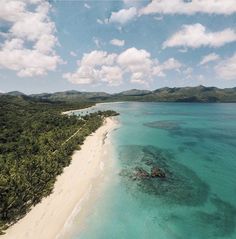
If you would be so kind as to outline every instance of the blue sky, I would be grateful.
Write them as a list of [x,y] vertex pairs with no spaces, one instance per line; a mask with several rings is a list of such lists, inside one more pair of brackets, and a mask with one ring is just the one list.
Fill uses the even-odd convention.
[[27,93],[51,92],[68,90],[116,92],[133,88],[144,89],[154,89],[166,86],[172,87],[201,85],[223,87],[236,87],[236,0],[195,0],[191,1],[175,0],[135,1],[131,0],[117,1],[72,1],[52,0],[48,2],[41,0],[2,0],[0,4],[0,91],[4,92],[18,90]]

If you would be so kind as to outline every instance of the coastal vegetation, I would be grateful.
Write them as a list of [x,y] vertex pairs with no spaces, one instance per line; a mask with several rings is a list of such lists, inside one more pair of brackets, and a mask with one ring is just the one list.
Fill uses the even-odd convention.
[[25,96],[20,95],[16,96],[2,95],[0,98],[0,203],[0,232],[2,232],[10,225],[26,214],[32,206],[40,202],[42,198],[48,195],[52,192],[56,177],[63,172],[63,168],[70,164],[72,154],[75,149],[79,149],[86,137],[100,127],[103,123],[106,117],[117,115],[117,113],[113,111],[96,112],[82,117],[78,117],[74,115],[69,116],[61,113],[64,111],[83,108],[93,105],[90,103],[77,103],[51,102],[47,100],[39,100]]

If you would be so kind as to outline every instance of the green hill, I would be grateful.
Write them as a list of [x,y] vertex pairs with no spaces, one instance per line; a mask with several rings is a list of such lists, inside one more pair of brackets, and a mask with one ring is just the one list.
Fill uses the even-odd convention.
[[[236,102],[236,87],[232,88],[228,88],[222,89],[215,87],[206,87],[201,85],[196,87],[176,87],[172,88],[166,87],[154,90],[155,91],[133,89],[125,91],[119,93],[111,94],[103,92],[80,92],[75,90],[62,92],[35,94],[29,96],[36,99],[44,100],[55,101],[81,102],[97,102],[130,101],[142,101],[165,102]],[[12,95],[12,92],[6,94]]]

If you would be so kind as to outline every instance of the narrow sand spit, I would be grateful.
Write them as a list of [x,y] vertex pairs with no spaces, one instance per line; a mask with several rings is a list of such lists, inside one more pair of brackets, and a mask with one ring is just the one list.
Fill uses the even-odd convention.
[[109,117],[105,122],[103,126],[90,136],[87,137],[84,143],[79,151],[75,151],[72,157],[71,164],[65,168],[63,174],[57,177],[53,192],[52,194],[42,200],[42,202],[33,207],[29,213],[6,231],[5,235],[1,236],[1,239],[55,239],[57,236],[64,227],[79,202],[84,199],[91,189],[93,181],[95,181],[103,171],[101,165],[103,165],[104,157],[108,157],[108,155],[104,153],[106,151],[104,142],[107,135],[108,134],[117,127],[117,122]]

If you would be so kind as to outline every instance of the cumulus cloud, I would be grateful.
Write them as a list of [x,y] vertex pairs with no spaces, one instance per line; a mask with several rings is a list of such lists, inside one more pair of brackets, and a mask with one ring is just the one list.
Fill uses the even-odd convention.
[[93,37],[93,41],[97,48],[101,48],[101,47],[103,44],[103,42],[101,41],[102,40],[96,37]]
[[197,13],[214,14],[221,14],[228,15],[232,14],[236,12],[236,7],[235,0],[194,0],[190,1],[180,0],[152,0],[148,5],[141,9],[139,13],[140,15],[155,14],[181,14],[192,15]]
[[91,7],[89,4],[85,3],[84,6],[85,8],[90,9]]
[[101,25],[105,23],[100,19],[97,19],[96,22]]
[[117,58],[117,54],[110,54],[104,51],[96,51],[96,50],[89,53],[84,54],[81,60],[77,62],[78,68],[76,72],[72,73],[67,73],[63,75],[64,78],[75,84],[88,84],[97,83],[103,81],[108,83],[112,85],[115,85],[120,83],[122,77],[122,73],[118,66],[114,66],[115,59]]
[[29,77],[37,75],[44,75],[47,71],[51,71],[56,69],[57,64],[60,62],[60,58],[56,55],[51,55],[45,54],[38,50],[32,50],[24,48],[22,39],[11,39],[13,40],[6,41],[0,51],[0,66],[13,70],[17,71],[18,76],[23,77]]
[[196,76],[196,80],[202,83],[204,83],[206,79],[204,75],[201,74]]
[[197,24],[189,25],[183,25],[180,31],[177,32],[166,41],[163,44],[163,48],[172,47],[185,47],[196,48],[204,46],[213,47],[220,47],[228,43],[235,42],[236,40],[236,32],[233,30],[229,28],[222,30],[224,31],[213,32],[207,31],[207,29],[202,25],[198,23]]
[[141,49],[139,50],[133,47],[126,50],[119,55],[117,59],[117,63],[125,70],[123,71],[130,73],[130,76],[131,82],[136,83],[141,83],[145,84],[152,76],[153,64],[154,64],[152,59],[150,53],[145,50]]
[[177,50],[182,53],[185,53],[189,50],[187,48],[184,48]]
[[166,76],[165,71],[173,70],[177,70],[178,71],[182,66],[182,64],[180,62],[173,58],[169,58],[168,60],[161,64],[160,64],[153,69],[155,75],[162,77],[165,77]]
[[140,8],[147,3],[144,2],[146,1],[134,0],[123,0],[124,6],[127,7],[133,7]]
[[108,22],[113,23],[117,23],[124,24],[131,20],[132,19],[136,17],[137,13],[137,9],[135,7],[131,7],[127,9],[121,9],[120,11],[116,12],[112,12],[110,18],[109,17]]
[[209,54],[203,57],[200,63],[200,65],[204,65],[210,62],[216,61],[220,59],[220,56],[215,53],[210,53],[212,54]]
[[101,67],[100,76],[102,81],[106,82],[111,85],[120,85],[122,83],[123,77],[123,73],[122,69],[118,66],[107,66],[105,65]]
[[0,20],[7,22],[10,26],[9,30],[6,34],[3,42],[0,47],[0,66],[12,70],[17,71],[18,76],[23,77],[28,77],[45,74],[49,71],[55,70],[58,64],[63,62],[62,61],[59,56],[55,54],[54,48],[58,42],[55,33],[56,30],[55,25],[49,18],[50,7],[49,3],[43,0],[27,0],[23,1],[15,0],[1,0],[0,5]]
[[[123,0],[126,6],[126,7],[130,6],[130,8],[125,8],[120,10],[116,12],[112,12],[110,19],[108,19],[107,23],[109,22],[113,23],[113,22],[122,24],[126,23],[131,20],[144,15],[155,14],[176,14],[193,15],[198,13],[207,14],[230,15],[236,13],[236,7],[235,0],[187,0],[189,1],[183,0],[153,0],[142,8],[142,4],[137,4],[141,1],[129,0]],[[155,19],[162,20],[162,16]]]
[[193,78],[192,74],[193,72],[193,68],[191,67],[187,67],[187,68],[183,70],[183,74],[186,80],[187,79],[192,79]]
[[180,62],[173,58],[171,58],[169,59],[162,64],[163,71],[164,70],[179,69],[182,65]]
[[192,73],[193,73],[193,68],[191,67],[187,67],[183,72],[184,75],[188,75]]
[[223,60],[218,63],[215,68],[216,73],[219,78],[227,80],[236,80],[236,54],[235,52],[233,56]]
[[96,50],[89,53],[85,53],[81,61],[78,61],[78,64],[94,67],[98,66],[107,65],[113,65],[115,60],[117,56],[118,55],[114,53],[110,53],[110,54],[105,51],[98,51]]
[[110,44],[114,45],[115,46],[121,46],[119,47],[124,46],[125,42],[124,40],[114,39],[113,38],[110,42]]
[[139,1],[135,0],[123,0],[124,4],[130,6],[137,5],[137,2]]
[[82,59],[77,62],[78,66],[77,70],[72,73],[67,73],[62,76],[74,84],[90,84],[104,82],[111,85],[118,85],[122,83],[125,77],[130,79],[131,82],[135,83],[146,84],[155,77],[160,76],[164,76],[166,71],[175,70],[179,70],[182,66],[182,64],[172,57],[163,63],[159,63],[157,59],[153,59],[150,53],[143,49],[137,49],[133,47],[128,49],[124,51],[119,54],[113,53],[109,53],[105,51],[93,51],[89,53],[83,55]]
[[158,16],[153,18],[158,21],[162,21],[163,20],[163,16]]
[[74,57],[78,56],[77,55],[76,52],[72,51],[70,51],[70,55]]

